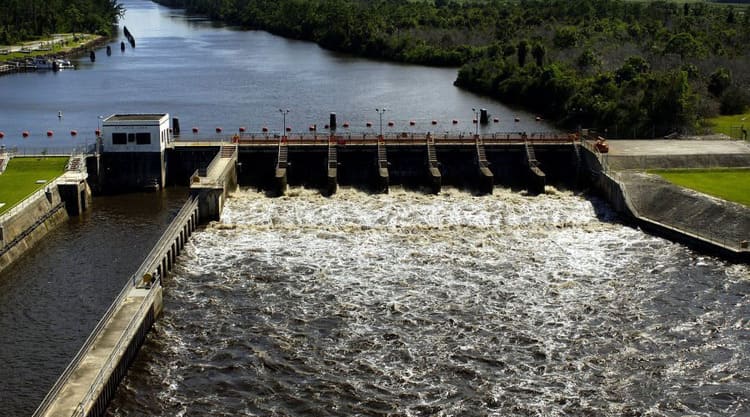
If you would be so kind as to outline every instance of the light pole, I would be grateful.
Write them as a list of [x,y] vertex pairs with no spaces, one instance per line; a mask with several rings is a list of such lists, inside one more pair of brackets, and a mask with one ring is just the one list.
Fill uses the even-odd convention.
[[279,112],[282,114],[283,118],[283,123],[282,138],[283,140],[286,136],[286,115],[291,111],[288,109],[279,109]]
[[475,136],[478,136],[479,120],[479,115],[480,117],[479,110],[472,108],[472,110],[474,113],[474,122],[476,126],[475,127]]
[[388,110],[385,108],[377,108],[375,109],[379,116],[379,123],[380,137],[382,140],[383,136],[383,129],[382,125],[383,121],[383,114]]

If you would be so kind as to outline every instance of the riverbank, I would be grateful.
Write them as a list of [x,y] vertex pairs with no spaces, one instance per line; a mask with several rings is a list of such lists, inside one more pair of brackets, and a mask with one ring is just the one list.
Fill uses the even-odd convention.
[[26,71],[35,69],[28,65],[26,61],[38,57],[60,59],[67,59],[80,56],[107,43],[111,39],[105,36],[89,34],[58,34],[49,39],[7,46],[0,46],[0,75]]

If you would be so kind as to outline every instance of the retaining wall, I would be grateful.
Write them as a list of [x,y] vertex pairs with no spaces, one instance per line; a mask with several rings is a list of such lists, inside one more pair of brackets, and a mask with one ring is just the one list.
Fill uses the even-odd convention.
[[50,231],[63,222],[67,221],[69,217],[63,201],[55,184],[51,184],[44,190],[34,195],[28,200],[21,203],[23,205],[17,213],[0,220],[0,272],[21,257],[25,252],[37,244]]
[[640,172],[610,171],[591,150],[586,149],[582,153],[594,186],[606,199],[613,208],[627,219],[642,229],[702,251],[712,253],[733,261],[750,263],[750,252],[743,242],[750,240],[750,208],[739,204],[729,202],[671,184],[657,176]]

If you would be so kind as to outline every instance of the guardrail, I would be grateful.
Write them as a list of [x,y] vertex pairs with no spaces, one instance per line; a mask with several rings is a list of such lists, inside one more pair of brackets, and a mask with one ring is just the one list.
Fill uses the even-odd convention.
[[93,146],[91,144],[87,145],[82,145],[63,147],[17,147],[7,148],[6,150],[15,154],[14,156],[37,156],[41,157],[64,156],[70,156],[71,154],[84,153]]
[[[35,417],[41,416],[60,392],[66,382],[79,365],[118,308],[131,290],[136,288],[139,279],[148,272],[152,272],[165,254],[187,219],[197,207],[198,200],[190,196],[185,204],[174,218],[160,239],[125,285],[97,324],[72,360],[47,394],[33,415]],[[72,416],[83,415],[84,409],[105,382],[104,378],[112,368],[115,360],[130,341],[130,334],[134,326],[139,325],[139,319],[146,308],[151,305],[149,301],[153,298],[157,285],[152,285],[145,300],[141,305],[138,311],[131,319],[116,345],[106,364],[101,368],[94,381]]]
[[181,230],[188,218],[197,207],[198,201],[197,197],[190,196],[157,242],[139,267],[137,271],[133,276],[133,286],[138,285],[137,279],[142,278],[145,273],[152,273],[160,262],[164,255],[171,247],[171,245]]
[[[191,176],[191,183],[206,183],[210,184],[217,183],[223,183],[226,174],[226,170],[219,175],[215,172],[221,160],[231,158],[235,156],[237,152],[237,147],[235,143],[230,146],[233,148],[231,156],[227,157],[221,153],[224,147],[220,147],[219,151],[206,168],[198,168]],[[203,181],[203,178],[211,178],[215,176],[217,177],[215,181]]]
[[28,195],[0,216],[0,224],[5,222],[22,211],[42,197],[47,192],[47,188],[51,186],[56,186],[61,177],[57,177],[49,182],[44,184],[44,186]]
[[[284,140],[289,143],[324,144],[330,141],[345,141],[349,143],[376,143],[380,135],[373,132],[329,132],[289,133],[285,135],[267,132],[255,132],[230,135],[220,135],[209,137],[197,137],[192,140],[184,137],[173,142],[173,146],[179,146],[183,144],[192,144],[206,146],[219,146],[225,142],[244,144],[269,144]],[[498,132],[477,134],[464,132],[412,132],[384,133],[382,140],[391,142],[414,141],[426,141],[428,136],[438,142],[442,141],[475,143],[476,137],[490,143],[502,143],[509,142],[513,143],[529,141],[534,142],[574,142],[575,136],[567,133],[547,132]]]

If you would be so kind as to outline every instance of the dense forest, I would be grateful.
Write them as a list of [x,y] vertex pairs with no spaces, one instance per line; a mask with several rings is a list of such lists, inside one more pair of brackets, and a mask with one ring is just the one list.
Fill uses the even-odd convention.
[[630,136],[645,137],[700,130],[700,120],[720,113],[734,114],[748,110],[750,78],[750,13],[746,6],[696,2],[603,0],[433,0],[159,0],[168,5],[185,7],[190,11],[249,28],[262,29],[288,37],[311,40],[327,48],[363,56],[414,63],[460,67],[455,85],[528,109],[569,128],[581,125]]
[[0,5],[0,44],[11,44],[40,37],[54,33],[72,33],[76,32],[108,35],[114,30],[113,26],[125,10],[114,0],[1,0]]

